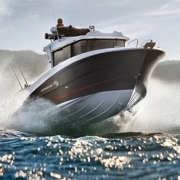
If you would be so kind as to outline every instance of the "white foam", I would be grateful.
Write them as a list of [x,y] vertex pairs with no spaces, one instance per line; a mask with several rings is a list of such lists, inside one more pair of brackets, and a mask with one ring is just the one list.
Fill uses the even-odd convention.
[[[147,96],[145,98],[142,102],[140,102],[136,108],[138,109],[137,113],[134,117],[131,113],[127,113],[125,119],[126,122],[122,128],[121,126],[121,132],[128,132],[126,131],[134,132],[138,132],[153,133],[157,132],[174,133],[179,133],[180,131],[180,95],[179,91],[180,87],[180,82],[175,81],[173,82],[165,82],[160,79],[151,79],[149,83]],[[166,75],[167,74],[164,74],[164,79]]]

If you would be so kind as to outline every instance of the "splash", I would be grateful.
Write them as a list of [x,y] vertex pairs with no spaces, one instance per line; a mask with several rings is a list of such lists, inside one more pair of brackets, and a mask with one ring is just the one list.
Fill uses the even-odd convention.
[[179,91],[180,87],[180,82],[178,78],[180,77],[177,70],[180,65],[180,61],[171,61],[165,62],[159,64],[155,70],[152,77],[149,82],[148,88],[147,95],[143,101],[136,107],[138,113],[134,116],[127,112],[125,119],[126,123],[121,128],[121,132],[131,131],[132,132],[138,132],[153,133],[157,132],[172,133],[180,133],[180,95]]
[[148,91],[149,91],[145,99],[138,105],[138,109],[137,114],[133,117],[127,115],[127,123],[122,129],[122,131],[135,131],[152,133],[157,132],[178,133],[180,132],[180,113],[179,115],[180,104],[179,99],[180,101],[180,95],[178,91],[179,87],[180,89],[180,84],[171,84],[169,87],[169,84],[165,84],[160,81],[154,80],[153,79],[150,85],[152,85],[151,86]]
[[[32,81],[42,74],[45,71],[46,67],[46,62],[42,59],[44,59],[44,55],[39,55],[31,51],[12,51],[0,50],[0,84],[1,82],[0,91],[0,122],[1,124],[0,129],[5,129],[9,128],[11,129],[13,128],[13,124],[17,124],[20,122],[16,121],[13,121],[11,117],[15,112],[19,110],[22,105],[26,100],[29,94],[26,90],[21,90],[21,88],[17,80],[13,71],[13,68],[15,72],[16,70],[17,75],[22,86],[23,87],[25,83],[21,73],[19,72],[18,67],[19,65],[23,71],[24,74],[28,81],[28,82]],[[39,69],[39,71],[36,70]]]
[[[1,54],[1,53],[5,51],[0,52],[2,60],[0,68],[0,83],[4,86],[0,86],[0,99],[1,97],[0,106],[0,121],[1,125],[0,130],[9,129],[39,134],[51,134],[53,131],[50,125],[55,126],[57,121],[57,117],[53,114],[57,114],[56,109],[53,104],[48,101],[42,99],[38,99],[30,103],[26,103],[29,96],[29,92],[26,89],[22,90],[15,76],[14,71],[17,75],[18,79],[23,88],[25,83],[21,73],[18,69],[19,64],[25,76],[28,80],[30,82],[39,77],[43,72],[45,68],[46,64],[44,63],[38,63],[39,59],[41,60],[42,58],[32,52],[27,51],[30,57],[28,62],[22,64],[23,60],[26,61],[26,52],[23,52],[16,54],[16,52],[8,52],[10,53],[5,52],[6,55]],[[21,59],[17,58],[21,55]],[[39,69],[39,72],[36,70]],[[36,63],[34,62],[36,59]],[[20,61],[20,63],[17,62]]]
[[55,108],[54,104],[50,103],[50,102],[43,99],[37,99],[35,100],[30,102],[26,102],[17,110],[9,117],[8,122],[6,125],[6,128],[11,129],[38,134],[49,134],[49,124],[54,122],[53,121],[51,118],[51,115],[53,118],[53,111],[55,114]]
[[[25,94],[27,93],[23,92],[21,95],[17,92],[19,92],[20,88],[13,74],[13,72],[11,68],[11,64],[12,58],[8,58],[10,59],[6,59],[6,61],[2,62],[0,68],[0,84],[1,82],[0,91],[0,99],[1,97],[0,106],[0,112],[1,126],[3,129],[3,125],[6,121],[7,122],[8,117],[20,106],[21,106],[21,101],[22,103],[26,96]],[[14,103],[15,102],[17,103]]]

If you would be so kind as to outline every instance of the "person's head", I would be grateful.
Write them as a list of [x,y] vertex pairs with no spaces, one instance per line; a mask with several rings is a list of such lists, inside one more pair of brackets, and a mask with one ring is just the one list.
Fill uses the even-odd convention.
[[60,17],[57,21],[57,25],[60,26],[64,26],[63,21]]

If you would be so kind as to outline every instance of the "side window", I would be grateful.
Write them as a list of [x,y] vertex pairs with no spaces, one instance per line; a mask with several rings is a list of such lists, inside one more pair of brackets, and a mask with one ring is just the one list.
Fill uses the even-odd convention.
[[71,48],[72,47],[69,46],[65,47],[62,49],[55,51],[54,53],[53,60],[54,58],[53,62],[53,66],[55,66],[61,62],[71,57]]
[[53,66],[54,66],[63,61],[63,49],[59,50],[54,52],[53,62]]
[[86,48],[88,48],[87,45],[87,40],[81,40],[83,41],[79,41],[73,44],[72,45],[72,50],[71,48],[72,52],[72,56],[74,56],[85,52],[90,51]]
[[115,49],[117,47],[125,47],[125,40],[114,40],[114,45]]

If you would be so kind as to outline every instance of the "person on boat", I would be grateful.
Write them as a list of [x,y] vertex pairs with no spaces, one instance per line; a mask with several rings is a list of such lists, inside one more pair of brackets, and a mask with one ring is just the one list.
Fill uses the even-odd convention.
[[50,30],[53,34],[54,33],[57,31],[57,27],[59,27],[64,26],[63,21],[60,17],[58,20],[57,18],[57,25],[56,26],[51,28]]
[[64,26],[63,21],[60,17],[57,21],[57,26]]

